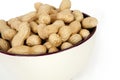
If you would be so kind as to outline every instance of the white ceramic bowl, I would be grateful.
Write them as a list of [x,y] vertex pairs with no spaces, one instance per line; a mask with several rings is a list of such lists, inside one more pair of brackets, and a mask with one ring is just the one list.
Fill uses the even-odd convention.
[[[30,56],[24,55],[14,55],[3,52],[0,52],[0,64],[7,66],[5,68],[14,74],[18,77],[18,80],[70,80],[76,75],[84,68],[86,63],[87,63],[89,56],[94,45],[95,34],[96,28],[95,28],[91,30],[91,34],[88,39],[84,40],[85,41],[80,42],[73,47],[69,49],[55,53],[53,53],[45,55],[28,55]],[[84,14],[85,17],[89,15]]]

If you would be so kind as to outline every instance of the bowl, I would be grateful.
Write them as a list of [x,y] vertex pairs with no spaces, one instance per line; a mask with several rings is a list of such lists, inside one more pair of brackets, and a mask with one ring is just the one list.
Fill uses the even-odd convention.
[[[90,33],[89,37],[78,43],[72,47],[68,49],[63,50],[58,52],[48,54],[38,55],[21,55],[11,54],[6,52],[0,51],[0,61],[1,65],[6,66],[5,69],[6,69],[10,72],[17,77],[18,77],[18,80],[70,80],[76,76],[79,73],[83,70],[89,58],[90,53],[91,55],[91,50],[93,49],[95,36],[96,27],[90,30],[91,34]],[[83,12],[85,18],[90,16],[84,13]]]

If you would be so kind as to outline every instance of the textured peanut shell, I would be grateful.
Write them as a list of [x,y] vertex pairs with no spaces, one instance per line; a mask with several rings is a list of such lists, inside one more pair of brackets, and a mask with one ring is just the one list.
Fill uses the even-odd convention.
[[61,50],[63,50],[69,48],[73,46],[72,44],[68,42],[64,42],[61,46]]
[[1,38],[0,39],[0,50],[6,51],[10,48],[10,44],[5,40]]
[[57,47],[61,45],[62,41],[61,37],[57,34],[51,34],[49,37],[49,41],[53,46]]
[[69,25],[73,34],[76,33],[78,33],[80,30],[81,29],[81,25],[79,21],[74,21],[69,24],[71,25]]
[[59,34],[62,39],[63,42],[67,41],[72,33],[72,32],[69,26],[65,26],[61,27],[58,34]]
[[78,42],[82,40],[82,37],[78,34],[74,34],[69,38],[69,42],[73,44],[77,44]]
[[59,7],[59,10],[62,11],[66,9],[70,9],[71,7],[71,1],[69,0],[62,0],[62,1]]
[[24,23],[20,23],[22,24],[18,27],[20,27],[19,31],[14,37],[12,40],[11,45],[12,43],[12,47],[19,46],[20,46],[24,44],[24,42],[30,34],[31,32],[29,24],[26,22],[22,22]]

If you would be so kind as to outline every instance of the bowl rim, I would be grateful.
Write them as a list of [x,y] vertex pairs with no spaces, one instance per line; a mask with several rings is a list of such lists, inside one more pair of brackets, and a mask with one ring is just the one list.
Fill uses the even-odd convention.
[[[26,54],[15,54],[3,51],[0,50],[0,54],[3,54],[11,56],[25,57],[32,57],[45,56],[54,54],[58,54],[62,52],[76,47],[79,46],[87,41],[95,34],[97,27],[96,25],[94,28],[91,29],[93,29],[91,33],[88,37],[88,38],[85,39],[81,41],[69,48],[55,52],[43,54],[39,54],[33,55],[35,54],[28,54],[30,55]],[[85,13],[81,13],[84,15],[84,18],[89,17],[91,16]]]

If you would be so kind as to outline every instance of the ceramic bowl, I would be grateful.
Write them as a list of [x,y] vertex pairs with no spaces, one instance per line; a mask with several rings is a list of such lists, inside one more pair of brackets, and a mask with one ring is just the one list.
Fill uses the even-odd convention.
[[[14,55],[9,53],[9,54],[5,52],[0,51],[0,64],[3,64],[1,65],[6,66],[5,69],[6,69],[18,78],[17,80],[71,80],[72,78],[83,70],[89,58],[90,53],[91,55],[91,50],[93,49],[95,36],[96,27],[90,30],[91,34],[88,38],[68,49],[54,53],[42,55]],[[83,13],[85,18],[89,16]]]

